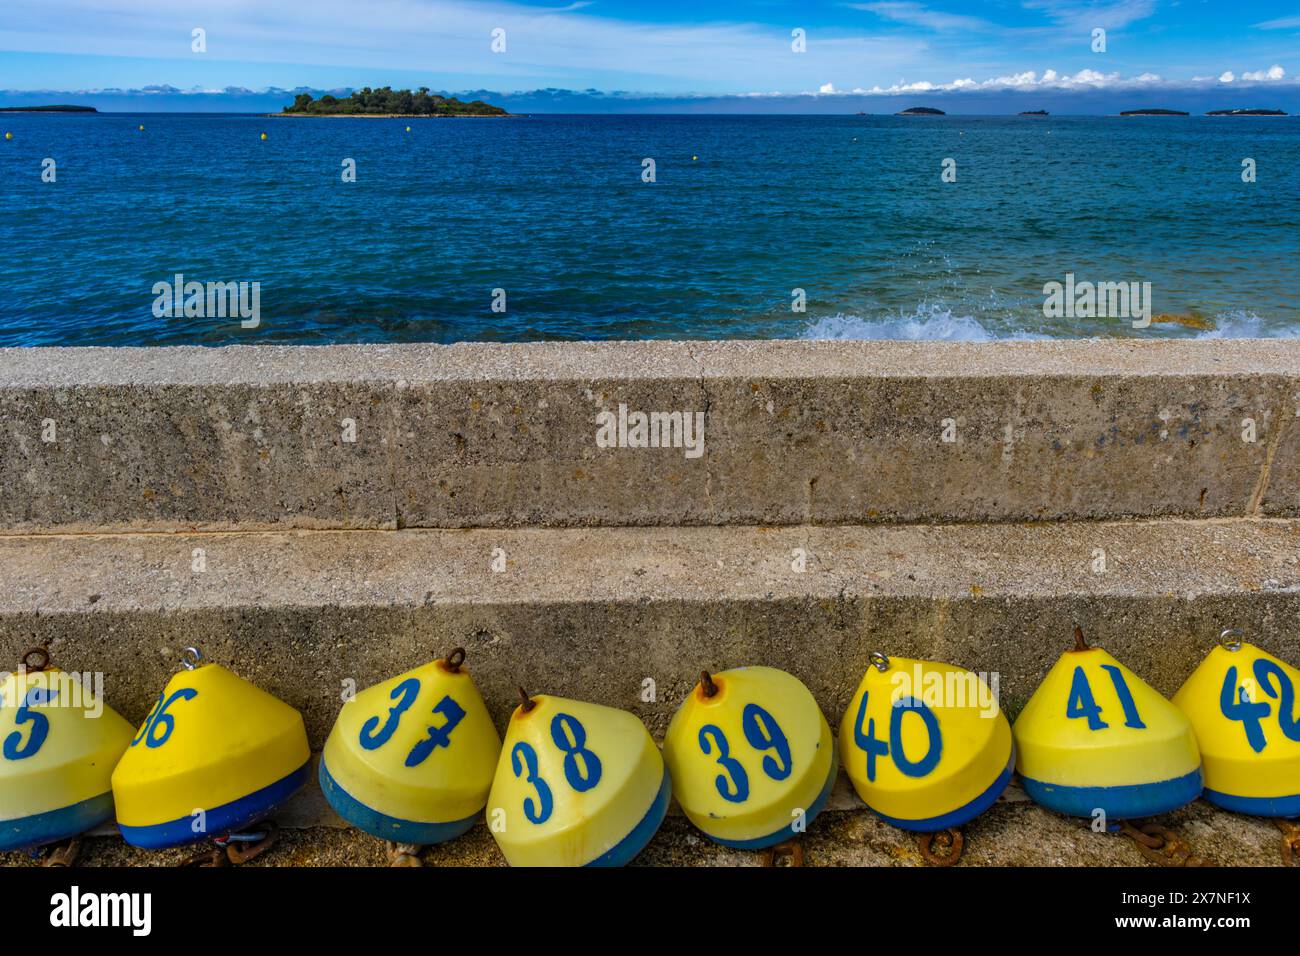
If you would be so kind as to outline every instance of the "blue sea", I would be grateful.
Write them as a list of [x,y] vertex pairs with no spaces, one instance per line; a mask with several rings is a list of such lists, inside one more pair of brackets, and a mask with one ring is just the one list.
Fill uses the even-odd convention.
[[[122,345],[502,341],[726,337],[962,339],[1106,336],[1300,336],[1300,118],[745,116],[535,116],[504,119],[270,118],[258,115],[121,114],[67,115],[0,114],[0,205],[0,345]],[[1045,283],[1150,282],[1153,312],[1178,316],[1138,330],[1125,318],[1044,317]],[[187,280],[260,283],[260,324],[244,329],[237,318],[156,316],[154,286],[179,274]],[[1257,182],[1242,182],[1243,159],[1254,159]],[[945,158],[955,160],[956,182],[941,181]],[[42,182],[44,159],[55,160],[56,182]],[[642,181],[646,158],[654,159],[655,183]],[[355,160],[356,182],[341,179],[347,159]],[[791,307],[802,288],[804,311]]]

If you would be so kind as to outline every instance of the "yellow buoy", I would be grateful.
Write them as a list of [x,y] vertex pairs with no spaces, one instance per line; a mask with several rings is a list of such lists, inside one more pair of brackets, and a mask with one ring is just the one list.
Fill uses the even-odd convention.
[[1179,689],[1172,701],[1191,721],[1201,750],[1207,800],[1231,811],[1257,816],[1292,817],[1300,815],[1300,712],[1297,708],[1297,689],[1300,685],[1300,671],[1241,639],[1241,630],[1231,629],[1222,632],[1219,643]]
[[326,742],[318,774],[323,793],[341,817],[369,834],[400,843],[431,844],[453,839],[469,830],[486,804],[501,749],[501,740],[474,681],[462,667],[466,652],[459,647],[448,656],[361,691],[343,709]]
[[5,135],[5,139],[8,140],[12,140],[13,136],[12,132],[6,132]]
[[293,708],[217,664],[204,663],[198,648],[188,648],[183,670],[172,676],[111,776],[119,827],[128,844],[151,848],[169,847],[225,835],[260,820],[307,782],[310,751],[301,714]]
[[1164,813],[1193,801],[1203,786],[1200,756],[1191,724],[1181,711],[1102,648],[1088,647],[1079,628],[1075,628],[1076,647],[1062,655],[1033,694],[1013,726],[1018,768],[1026,792],[1035,802],[1061,813],[1088,818],[1101,811],[1110,819],[1144,817]]
[[793,675],[768,667],[746,667],[710,675],[706,672],[669,724],[663,751],[679,804],[693,824],[718,843],[744,849],[761,849],[800,834],[825,805],[834,782],[838,765],[830,727],[809,690]]
[[260,134],[260,139],[263,140],[267,140],[267,134],[264,132]]
[[522,703],[512,714],[488,803],[487,819],[496,841],[511,866],[620,866],[631,860],[649,841],[663,820],[672,791],[661,754],[641,721],[628,712],[590,703],[543,695],[529,698],[521,691]]
[[114,811],[110,780],[113,768],[134,734],[131,725],[94,695],[83,678],[49,667],[49,654],[42,647],[26,652],[20,670],[0,676],[0,851],[33,847],[70,838],[112,819]]
[[137,128],[141,131],[143,131],[145,128],[143,124],[142,124]]
[[405,129],[406,132],[410,132],[412,127],[408,126]]
[[905,830],[932,832],[958,826],[977,816],[995,801],[1009,782],[1015,762],[1011,728],[986,682],[976,673],[944,663],[893,658],[874,651],[868,668],[843,717],[839,732],[840,760],[861,799],[882,819]]

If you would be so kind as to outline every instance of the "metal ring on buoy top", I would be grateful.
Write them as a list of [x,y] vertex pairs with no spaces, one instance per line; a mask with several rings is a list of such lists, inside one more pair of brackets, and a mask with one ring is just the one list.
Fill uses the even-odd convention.
[[874,651],[869,654],[869,660],[872,666],[876,667],[879,671],[883,672],[887,671],[890,665],[890,659],[882,652],[878,651]]
[[[42,646],[38,646],[30,648],[24,652],[21,659],[24,669],[29,672],[38,672],[43,671],[49,666],[51,658],[48,649]],[[40,663],[36,664],[29,662],[29,658],[35,656],[39,659]]]
[[195,670],[204,663],[204,653],[197,647],[195,646],[185,647],[181,663],[184,668],[188,670]]
[[[1225,628],[1221,633],[1219,637],[1220,645],[1230,652],[1236,652],[1241,650],[1244,631],[1240,628]],[[1224,640],[1230,636],[1234,636],[1237,640],[1231,641]]]
[[462,647],[455,647],[445,659],[446,669],[453,673],[458,673],[466,658],[466,650]]

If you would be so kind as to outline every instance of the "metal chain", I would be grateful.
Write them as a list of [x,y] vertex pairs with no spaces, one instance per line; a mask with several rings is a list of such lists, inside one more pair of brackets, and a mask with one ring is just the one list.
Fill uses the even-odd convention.
[[1144,857],[1162,866],[1173,867],[1211,867],[1217,865],[1207,859],[1193,854],[1190,845],[1181,836],[1157,823],[1146,823],[1137,828],[1126,821],[1120,821],[1120,832],[1134,842],[1135,846]]

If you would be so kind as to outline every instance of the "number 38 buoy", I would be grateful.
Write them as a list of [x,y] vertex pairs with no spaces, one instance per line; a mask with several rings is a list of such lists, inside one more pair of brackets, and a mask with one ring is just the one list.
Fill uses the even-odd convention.
[[487,823],[511,866],[620,866],[631,860],[651,839],[664,818],[672,792],[662,756],[640,719],[627,712],[595,704],[544,695],[529,698],[521,689],[522,704],[513,711],[488,803]]
[[0,678],[0,851],[28,848],[68,839],[113,818],[114,808],[110,782],[113,767],[133,737],[130,723],[100,701],[81,680],[50,666],[46,649],[37,647],[24,654],[22,668]]
[[829,725],[809,690],[792,675],[769,667],[746,667],[703,676],[669,724],[663,752],[683,811],[696,827],[721,844],[746,849],[760,849],[787,840],[805,827],[825,807],[839,766]]
[[293,708],[217,664],[204,663],[198,648],[188,648],[183,670],[174,676],[159,697],[111,776],[119,827],[127,843],[148,848],[177,846],[227,834],[260,820],[308,780],[310,751],[301,715]]
[[883,820],[904,829],[927,833],[959,826],[978,815],[995,801],[1009,782],[1014,766],[1014,749],[1010,725],[985,681],[973,672],[943,663],[893,658],[874,652],[865,675],[842,718],[839,739],[841,761],[861,799]]
[[1075,628],[1076,646],[1058,660],[1025,706],[1014,726],[1018,768],[1027,794],[1037,803],[1069,816],[1092,817],[1100,810],[1110,820],[1152,816],[1186,805],[1202,793],[1201,759],[1190,722],[1176,707],[1103,649],[1086,645],[1081,629]]
[[1222,633],[1220,646],[1215,647],[1174,696],[1173,701],[1190,719],[1200,746],[1204,767],[1205,799],[1231,811],[1257,816],[1280,817],[1300,816],[1300,711],[1297,706],[1300,671],[1257,647],[1240,640],[1241,632],[1232,628]]
[[459,647],[448,656],[359,692],[343,709],[326,742],[319,769],[319,782],[328,801],[344,819],[371,835],[401,843],[432,844],[450,840],[469,830],[486,804],[502,742],[474,682],[462,667],[465,651]]

